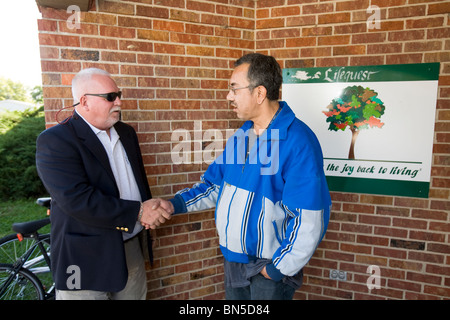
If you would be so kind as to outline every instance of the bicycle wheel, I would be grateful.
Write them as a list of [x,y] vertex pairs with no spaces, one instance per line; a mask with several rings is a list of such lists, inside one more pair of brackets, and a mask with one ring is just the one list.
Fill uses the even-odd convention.
[[[10,264],[14,263],[36,244],[35,238],[25,238],[21,241],[18,239],[17,234],[10,234],[0,239],[0,263]],[[46,247],[46,251],[49,252],[49,236],[43,234],[44,243],[44,247]],[[40,254],[39,250],[36,246],[35,250],[29,259],[33,259]]]
[[[53,281],[49,266],[47,264],[41,251],[40,251],[34,238],[26,237],[20,242],[16,234],[11,234],[0,239],[0,263],[5,264],[13,264],[26,253],[30,250],[33,250],[23,267],[38,275],[45,288],[51,288],[53,284]],[[50,234],[39,235],[39,239],[43,244],[47,255],[50,255]]]
[[22,268],[17,272],[16,272],[11,264],[0,264],[0,300],[44,300],[45,294],[40,281],[33,273],[26,269]]

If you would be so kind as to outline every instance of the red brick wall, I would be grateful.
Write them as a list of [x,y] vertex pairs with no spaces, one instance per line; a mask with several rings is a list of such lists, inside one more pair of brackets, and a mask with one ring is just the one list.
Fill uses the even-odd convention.
[[[91,11],[81,14],[80,29],[70,30],[65,22],[70,15],[63,10],[41,8],[42,18],[39,23],[46,120],[49,126],[55,124],[55,112],[63,106],[71,106],[70,82],[74,74],[82,68],[97,66],[112,73],[123,92],[123,120],[136,128],[139,136],[153,196],[169,197],[177,191],[196,182],[207,167],[207,163],[173,164],[170,151],[179,142],[170,140],[175,129],[188,129],[194,138],[194,125],[201,123],[203,129],[220,129],[225,138],[225,129],[238,127],[240,123],[229,109],[225,98],[233,61],[247,52],[257,51],[274,55],[283,67],[309,67],[441,62],[435,131],[430,197],[426,199],[333,192],[333,210],[328,233],[306,268],[304,285],[296,294],[296,299],[438,299],[450,297],[450,249],[449,244],[450,188],[450,5],[448,1],[416,0],[366,0],[344,1],[292,0],[222,0],[212,1],[168,0],[100,1]],[[213,211],[177,216],[155,232],[155,264],[148,269],[149,299],[223,299],[223,268],[216,235]],[[365,283],[371,274],[366,273],[369,265],[378,265],[381,271],[381,288],[370,291]],[[371,4],[381,8],[381,29],[368,30],[366,22],[370,15],[366,11]],[[330,269],[347,270],[347,281],[329,280]],[[207,146],[211,141],[198,141],[191,144],[192,150]]]

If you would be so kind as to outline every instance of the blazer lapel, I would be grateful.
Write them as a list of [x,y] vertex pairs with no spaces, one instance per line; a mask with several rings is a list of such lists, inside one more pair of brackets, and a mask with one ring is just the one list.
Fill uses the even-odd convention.
[[98,138],[86,122],[80,117],[75,113],[69,122],[72,126],[75,132],[78,137],[84,144],[87,149],[95,156],[102,166],[108,173],[111,178],[115,182],[114,175],[111,168],[107,154],[102,144]]
[[145,172],[143,173],[140,168],[142,167],[139,157],[141,156],[138,143],[134,138],[132,134],[131,130],[124,126],[119,123],[117,123],[114,127],[119,135],[121,141],[126,153],[132,169],[138,188],[139,188],[142,199],[144,199],[148,196],[146,190],[146,184],[143,179],[146,179]]

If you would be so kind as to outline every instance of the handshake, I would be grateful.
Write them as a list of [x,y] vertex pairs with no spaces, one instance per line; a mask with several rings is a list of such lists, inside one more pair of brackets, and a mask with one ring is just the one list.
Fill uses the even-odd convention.
[[166,200],[160,199],[151,199],[142,203],[142,216],[140,213],[140,221],[141,225],[147,229],[154,229],[158,226],[170,219],[172,214],[174,213],[174,208],[171,202]]

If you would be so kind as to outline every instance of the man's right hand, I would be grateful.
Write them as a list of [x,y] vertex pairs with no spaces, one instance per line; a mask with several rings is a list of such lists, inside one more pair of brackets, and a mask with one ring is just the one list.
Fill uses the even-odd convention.
[[166,200],[160,199],[151,199],[143,202],[143,212],[142,216],[140,220],[141,224],[147,229],[154,229],[158,226],[171,219],[171,216],[174,211],[174,208],[171,202]]

